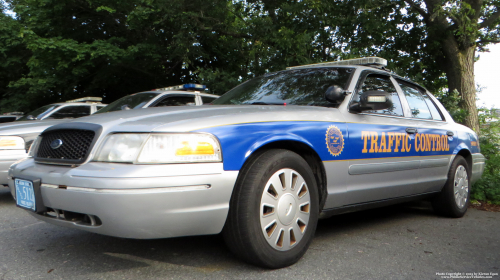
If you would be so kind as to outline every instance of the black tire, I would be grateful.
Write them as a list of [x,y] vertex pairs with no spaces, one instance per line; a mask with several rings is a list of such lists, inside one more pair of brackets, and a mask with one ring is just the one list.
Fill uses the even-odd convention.
[[[469,204],[471,184],[469,179],[470,177],[470,170],[466,160],[461,156],[457,155],[451,165],[450,169],[448,173],[448,179],[444,186],[442,190],[437,196],[433,198],[432,205],[436,213],[443,216],[455,218],[459,218],[464,216],[467,210]],[[461,208],[458,204],[455,198],[455,177],[457,170],[462,166],[463,166],[467,175],[467,182],[469,183],[463,184],[468,186],[466,197],[464,196],[466,199],[464,204]]]
[[[306,252],[313,238],[319,214],[319,198],[317,185],[312,170],[304,159],[297,154],[288,150],[275,149],[266,151],[257,155],[249,162],[242,169],[231,198],[228,218],[223,233],[226,244],[233,253],[244,261],[266,268],[282,268],[296,263]],[[310,208],[308,224],[300,240],[287,251],[279,251],[272,247],[265,238],[262,230],[260,218],[261,198],[268,180],[278,171],[285,168],[291,169],[297,172],[302,176],[308,187],[310,198]]]

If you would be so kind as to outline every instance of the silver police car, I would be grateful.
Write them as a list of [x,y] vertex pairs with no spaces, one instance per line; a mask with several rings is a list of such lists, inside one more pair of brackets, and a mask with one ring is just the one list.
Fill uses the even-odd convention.
[[9,171],[9,187],[19,206],[38,219],[54,224],[112,236],[131,238],[161,238],[222,233],[229,248],[240,258],[256,265],[273,268],[288,266],[298,261],[306,251],[313,237],[319,217],[423,198],[431,199],[437,213],[450,217],[462,217],[467,210],[471,185],[481,176],[484,168],[484,158],[480,153],[477,135],[470,129],[454,122],[438,100],[422,87],[385,69],[385,60],[377,57],[294,67],[252,79],[234,88],[208,106],[160,108],[124,111],[86,117],[73,122],[53,126],[43,132],[31,149],[30,158],[13,165]]

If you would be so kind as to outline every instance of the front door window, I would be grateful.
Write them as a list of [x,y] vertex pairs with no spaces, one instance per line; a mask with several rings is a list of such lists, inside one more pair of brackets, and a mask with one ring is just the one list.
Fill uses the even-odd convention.
[[370,91],[383,91],[391,94],[392,102],[393,105],[387,109],[380,110],[362,111],[368,113],[383,114],[399,116],[403,116],[403,112],[401,102],[399,98],[398,94],[389,76],[382,75],[378,74],[369,74],[365,79],[361,87],[357,90],[356,94],[353,99],[353,102],[359,102],[360,98],[365,92]]

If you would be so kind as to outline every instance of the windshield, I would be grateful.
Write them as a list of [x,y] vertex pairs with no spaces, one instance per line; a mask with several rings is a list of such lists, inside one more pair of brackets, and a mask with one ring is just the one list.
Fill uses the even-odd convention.
[[48,114],[54,111],[55,109],[60,107],[60,105],[48,105],[41,107],[25,115],[17,120],[18,121],[38,120],[41,119]]
[[123,110],[136,109],[141,108],[152,99],[160,93],[148,92],[145,93],[138,93],[126,96],[113,102],[107,106],[101,109],[94,114],[96,114]]
[[352,73],[355,72],[353,68],[330,68],[313,68],[284,71],[272,73],[252,79],[234,88],[212,102],[215,105],[226,105],[257,104],[270,105],[279,104],[319,106],[336,106],[327,101],[324,96],[327,89],[331,86],[336,85],[345,89]]

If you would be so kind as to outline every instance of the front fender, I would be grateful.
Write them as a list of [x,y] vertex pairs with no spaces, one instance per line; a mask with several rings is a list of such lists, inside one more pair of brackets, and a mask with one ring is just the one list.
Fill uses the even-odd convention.
[[312,148],[319,156],[323,161],[335,159],[328,152],[325,137],[329,126],[335,123],[346,136],[347,129],[345,123],[340,123],[304,121],[285,121],[281,122],[246,123],[215,127],[198,130],[196,131],[210,133],[216,136],[220,140],[223,156],[224,170],[240,170],[247,159],[259,148],[267,144],[278,141],[293,141],[302,143]]

